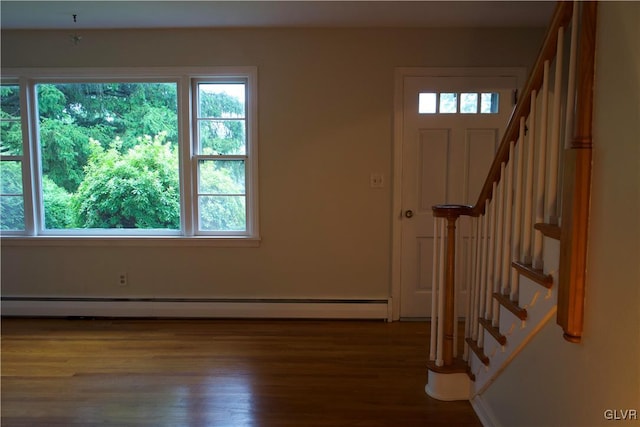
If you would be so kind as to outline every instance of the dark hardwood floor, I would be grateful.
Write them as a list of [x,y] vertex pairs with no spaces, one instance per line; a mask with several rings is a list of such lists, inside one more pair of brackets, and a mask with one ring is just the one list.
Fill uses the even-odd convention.
[[302,427],[325,426],[482,426],[468,402],[440,402],[425,395],[427,351],[429,337],[428,324],[419,322],[326,321],[230,320],[130,320],[102,319],[88,320],[3,318],[2,322],[1,389],[1,426],[230,426],[289,426]]

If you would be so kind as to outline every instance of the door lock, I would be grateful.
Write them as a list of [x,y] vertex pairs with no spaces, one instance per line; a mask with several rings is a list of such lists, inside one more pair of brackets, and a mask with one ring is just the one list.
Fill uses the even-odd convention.
[[414,214],[412,210],[407,210],[405,213],[405,217],[408,218],[412,218]]

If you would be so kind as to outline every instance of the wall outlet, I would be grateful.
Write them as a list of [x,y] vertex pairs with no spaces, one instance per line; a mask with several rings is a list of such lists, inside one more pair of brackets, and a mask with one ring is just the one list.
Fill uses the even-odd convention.
[[376,173],[371,173],[370,178],[370,187],[373,188],[383,188],[384,186],[384,177],[382,174]]
[[121,286],[127,286],[128,284],[128,277],[126,272],[123,272],[119,274],[118,279],[118,285]]

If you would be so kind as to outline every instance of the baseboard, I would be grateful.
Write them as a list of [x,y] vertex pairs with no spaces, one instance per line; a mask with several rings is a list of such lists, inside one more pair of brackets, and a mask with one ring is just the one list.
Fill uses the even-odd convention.
[[71,316],[92,317],[164,317],[187,318],[278,318],[301,319],[379,319],[388,320],[390,315],[390,300],[303,299],[193,299],[149,298],[48,298],[26,297],[2,297],[0,312],[2,316],[28,316],[67,317]]
[[500,423],[496,419],[494,413],[481,396],[477,394],[477,396],[470,400],[470,402],[476,414],[484,427],[501,427]]

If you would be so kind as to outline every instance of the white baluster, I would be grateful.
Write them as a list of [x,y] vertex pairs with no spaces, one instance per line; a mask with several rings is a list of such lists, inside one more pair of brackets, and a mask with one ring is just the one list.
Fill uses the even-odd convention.
[[[514,219],[513,221],[514,227],[512,239],[512,248],[511,261],[518,261],[520,254],[522,219],[522,201],[524,188],[523,183],[524,154],[525,152],[525,120],[522,116],[520,120],[519,136],[517,148],[517,154],[516,175],[514,189],[515,202],[514,205]],[[511,268],[510,299],[514,301],[518,300],[519,282],[519,274],[515,269]]]
[[490,233],[489,231],[490,242],[488,252],[488,263],[487,261],[488,268],[486,290],[486,299],[485,303],[486,307],[485,312],[485,319],[490,320],[493,318],[493,309],[492,298],[494,283],[494,263],[496,243],[495,233],[496,231],[496,221],[497,211],[496,207],[497,201],[497,183],[493,182],[493,199],[491,203],[490,226]]
[[477,225],[478,221],[478,217],[471,217],[471,235],[469,239],[470,256],[469,267],[469,285],[467,291],[467,299],[465,321],[464,350],[463,359],[468,362],[468,352],[469,350],[466,338],[470,338],[474,335],[473,330],[474,326],[478,322],[473,320],[476,302],[475,299],[477,288],[476,282],[477,278],[477,251],[478,229]]
[[484,215],[475,218],[476,235],[475,248],[475,264],[474,285],[474,289],[472,305],[472,311],[469,316],[471,325],[472,323],[471,338],[477,342],[478,330],[479,325],[478,320],[481,307],[480,302],[481,282],[482,258],[482,224]]
[[[496,227],[494,255],[494,270],[493,293],[497,293],[501,292],[502,274],[502,251],[504,220],[504,199],[506,183],[504,178],[505,176],[505,163],[502,161],[500,174],[501,180],[498,186],[496,210]],[[494,326],[499,322],[499,304],[497,300],[493,298],[492,315],[491,319]]]
[[521,262],[528,264],[532,264],[532,236],[533,232],[532,221],[533,188],[534,182],[534,153],[537,124],[536,115],[537,93],[534,89],[531,96],[531,105],[529,117],[529,123],[528,138],[525,138],[526,148],[526,174],[524,191],[523,224],[523,238],[521,256]]
[[547,222],[551,224],[558,224],[558,212],[557,208],[558,204],[558,168],[559,156],[560,134],[562,87],[562,75],[564,59],[564,30],[561,26],[558,31],[557,48],[557,52],[555,62],[555,73],[554,92],[552,108],[552,119],[551,136],[549,150],[548,181],[548,186],[545,197],[545,209]]
[[577,43],[578,26],[577,22],[580,5],[580,1],[574,1],[572,18],[571,23],[571,36],[569,60],[568,80],[567,89],[567,108],[565,118],[565,148],[570,148],[573,135],[573,122],[575,94]]
[[513,215],[513,200],[514,178],[514,165],[516,164],[515,153],[515,142],[511,140],[509,150],[509,161],[506,167],[505,209],[503,247],[502,254],[501,293],[504,295],[508,293],[510,288],[510,273],[512,250],[512,231],[513,227],[512,223]]
[[[485,200],[485,213],[483,217],[483,222],[482,226],[483,230],[483,239],[481,249],[481,277],[479,295],[478,314],[478,318],[482,317],[486,319],[487,307],[487,293],[486,291],[487,285],[489,242],[489,232],[490,210],[490,200]],[[479,347],[483,347],[484,328],[479,327],[477,342]]]
[[453,284],[454,288],[453,320],[453,356],[455,359],[458,355],[458,324],[459,318],[458,311],[458,301],[459,303],[462,288],[460,284],[461,278],[465,271],[464,264],[465,261],[461,255],[464,251],[460,244],[461,240],[462,229],[460,216],[457,221],[457,227],[458,231],[455,235],[455,248],[454,259],[456,272],[455,279]]
[[[537,179],[535,203],[535,223],[542,223],[544,220],[544,195],[545,185],[547,141],[548,87],[549,61],[545,61],[544,65],[542,99],[542,106],[540,132],[540,136],[538,146],[538,156]],[[541,269],[543,265],[542,258],[542,233],[538,230],[534,230],[533,258],[533,267],[537,269]]]
[[439,218],[440,226],[439,237],[440,235],[439,262],[438,296],[438,322],[436,366],[443,366],[444,321],[443,312],[444,314],[445,282],[444,276],[445,270],[445,228],[446,218]]
[[432,283],[431,287],[432,291],[431,310],[431,325],[430,348],[430,360],[436,360],[436,347],[438,316],[438,277],[439,258],[438,255],[438,223],[439,219],[434,217],[433,220],[433,258],[432,279]]

